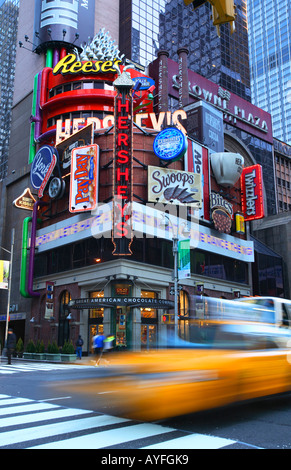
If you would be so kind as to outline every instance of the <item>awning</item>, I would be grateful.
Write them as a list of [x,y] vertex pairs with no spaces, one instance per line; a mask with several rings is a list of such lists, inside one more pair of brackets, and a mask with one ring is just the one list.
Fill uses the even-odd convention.
[[269,247],[257,239],[252,235],[250,237],[254,244],[254,248],[255,252],[265,255],[273,257],[282,259],[282,256],[277,253]]
[[135,307],[159,309],[170,309],[174,308],[174,302],[170,300],[166,299],[145,298],[139,297],[98,297],[96,298],[88,298],[74,299],[69,302],[68,306],[72,309],[92,309],[100,307],[109,307],[122,306]]

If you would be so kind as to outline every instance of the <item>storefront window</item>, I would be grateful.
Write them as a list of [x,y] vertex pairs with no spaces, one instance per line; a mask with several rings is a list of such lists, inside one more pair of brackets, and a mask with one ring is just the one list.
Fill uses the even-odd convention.
[[184,290],[180,291],[179,300],[179,305],[178,303],[179,311],[179,315],[185,317],[185,316],[189,316],[189,299],[188,295]]
[[157,325],[147,324],[149,325],[141,325],[141,349],[150,349],[155,348],[157,343],[156,341],[157,329]]
[[[90,317],[91,319],[95,318],[99,318],[99,319],[104,317],[104,308],[100,307],[95,309],[90,309]],[[96,292],[91,292],[90,294],[90,298],[100,298],[104,297],[104,293],[103,291],[100,291]]]
[[[144,307],[146,308],[141,308],[141,349],[147,349],[145,350],[151,349],[156,347],[157,343],[157,332],[158,324],[157,326],[158,318],[158,310],[148,307]],[[141,297],[144,298],[153,299],[158,298],[158,294],[154,291],[150,291],[142,290],[141,293]]]
[[[156,319],[157,317],[157,310],[149,307],[145,308],[141,308],[141,315],[142,319],[148,318],[146,319],[152,318]],[[141,293],[141,297],[146,298],[153,298],[153,299],[157,298],[157,293],[152,291],[148,291],[142,290]]]

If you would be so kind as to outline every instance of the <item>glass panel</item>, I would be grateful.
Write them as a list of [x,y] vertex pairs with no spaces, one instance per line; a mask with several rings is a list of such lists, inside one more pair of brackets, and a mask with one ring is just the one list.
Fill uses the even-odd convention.
[[[104,308],[100,307],[101,308],[91,309],[89,310],[90,314],[90,318],[103,318],[104,316]],[[97,292],[90,292],[89,296],[91,297],[89,298],[100,298],[104,297],[104,293],[103,291],[99,291]]]
[[147,349],[145,350],[151,349],[156,347],[156,340],[157,326],[155,325],[141,325],[141,349]]
[[121,307],[117,307],[116,312],[116,347],[126,347],[127,345],[126,326],[127,328],[127,319],[129,315],[129,307],[123,306]]
[[94,353],[93,342],[93,337],[97,335],[98,334],[103,334],[103,324],[95,324],[97,325],[91,324],[89,330],[89,351],[92,355]]
[[[147,308],[141,308],[141,317],[144,318],[157,318],[157,310],[149,307],[145,307]],[[141,297],[146,298],[153,298],[153,299],[158,297],[156,292],[152,291],[148,291],[142,290],[141,293]]]

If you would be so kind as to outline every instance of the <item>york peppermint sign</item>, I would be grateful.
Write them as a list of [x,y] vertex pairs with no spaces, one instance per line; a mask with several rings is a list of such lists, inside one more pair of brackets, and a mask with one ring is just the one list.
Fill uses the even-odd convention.
[[52,174],[57,162],[56,150],[52,147],[45,145],[39,149],[39,150],[36,154],[31,167],[30,177],[31,183],[34,188],[38,190],[38,196],[41,198],[43,195],[44,190],[49,179]]

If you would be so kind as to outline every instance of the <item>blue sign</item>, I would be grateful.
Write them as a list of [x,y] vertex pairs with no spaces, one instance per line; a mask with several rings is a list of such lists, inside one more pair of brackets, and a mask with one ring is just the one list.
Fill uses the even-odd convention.
[[145,90],[149,88],[154,85],[155,85],[155,81],[151,78],[150,77],[138,76],[140,77],[135,77],[131,79],[135,82],[140,82],[141,84],[139,90]]
[[54,148],[46,145],[39,149],[35,156],[31,166],[30,179],[31,183],[34,188],[39,190],[39,196],[41,197],[45,186],[48,180],[52,173],[57,161],[57,159]]
[[153,144],[153,149],[155,153],[160,159],[168,161],[173,161],[178,159],[182,157],[185,153],[187,149],[187,140],[183,132],[175,127],[170,127],[161,131],[156,137]]

